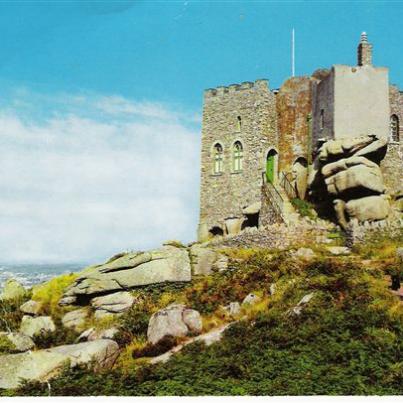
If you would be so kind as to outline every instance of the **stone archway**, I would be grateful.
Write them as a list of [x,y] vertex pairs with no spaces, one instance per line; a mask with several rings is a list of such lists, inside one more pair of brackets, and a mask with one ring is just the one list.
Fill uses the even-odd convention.
[[224,232],[222,228],[218,226],[215,226],[209,229],[209,233],[210,237],[224,236]]
[[278,159],[278,154],[276,150],[274,149],[270,149],[267,154],[266,158],[265,175],[267,182],[274,183],[276,182],[277,175]]

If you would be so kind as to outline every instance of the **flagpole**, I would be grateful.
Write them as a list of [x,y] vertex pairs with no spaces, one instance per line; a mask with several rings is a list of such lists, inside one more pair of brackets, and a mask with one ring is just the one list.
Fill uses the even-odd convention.
[[292,44],[291,48],[292,70],[292,77],[296,76],[295,75],[295,30],[293,27],[292,32]]

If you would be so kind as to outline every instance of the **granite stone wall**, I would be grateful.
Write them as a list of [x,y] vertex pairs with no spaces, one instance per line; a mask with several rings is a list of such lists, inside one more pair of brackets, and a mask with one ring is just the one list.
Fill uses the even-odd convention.
[[293,77],[284,82],[277,95],[277,103],[276,101],[278,120],[279,144],[279,172],[291,172],[293,164],[297,159],[302,157],[307,161],[309,160],[308,155],[310,142],[309,135],[309,128],[310,122],[306,119],[311,115],[312,107],[312,78],[305,76],[300,77]]
[[[243,219],[243,208],[261,201],[262,174],[265,170],[266,157],[268,152],[271,148],[278,150],[278,145],[275,101],[275,94],[269,90],[267,79],[205,90],[204,94],[203,117],[202,125],[200,215],[198,239],[203,241],[208,237],[210,228],[217,227],[226,233],[226,220]],[[242,171],[234,170],[234,145],[235,141],[240,141],[243,147]],[[214,173],[214,146],[218,142],[223,149],[222,172]]]
[[388,194],[396,195],[403,192],[403,182],[402,178],[403,174],[403,147],[402,143],[403,131],[403,92],[399,91],[398,87],[391,85],[389,91],[390,115],[394,115],[398,116],[400,125],[400,141],[396,142],[389,138],[389,142],[387,152],[385,157],[381,164],[381,168],[386,188]]
[[328,140],[334,138],[334,74],[330,71],[325,71],[322,75],[318,76],[313,84],[313,91],[312,98],[313,96],[312,119],[313,117],[312,126],[312,136],[313,146],[315,148],[319,139]]

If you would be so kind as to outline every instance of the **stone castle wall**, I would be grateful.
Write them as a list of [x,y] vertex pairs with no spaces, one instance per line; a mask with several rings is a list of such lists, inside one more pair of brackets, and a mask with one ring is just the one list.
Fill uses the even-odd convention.
[[324,139],[326,140],[334,138],[334,74],[327,70],[326,74],[319,76],[313,84],[312,95],[313,99],[312,104],[312,139],[313,147],[315,147],[319,139]]
[[314,140],[321,139],[334,139],[351,138],[373,134],[382,137],[387,136],[389,131],[389,101],[388,78],[388,69],[383,67],[335,65],[331,70],[328,76],[324,78],[315,86],[313,120],[314,118],[313,133]]
[[[386,139],[390,136],[390,115],[397,115],[400,125],[400,138],[389,142],[385,157],[380,165],[387,191],[391,195],[402,195],[402,180],[403,94],[397,87],[388,85],[388,68],[372,66],[372,46],[368,41],[367,35],[363,32],[358,49],[358,66],[335,65],[330,69],[318,69],[310,76],[289,78],[278,91],[269,91],[267,80],[259,80],[206,90],[204,96],[202,131],[199,240],[207,240],[211,234],[234,235],[247,226],[262,226],[271,224],[292,211],[287,199],[297,197],[304,199],[307,195],[307,177],[316,170],[311,163],[324,141],[345,139],[347,144],[343,149],[345,154],[351,141],[357,137],[375,135],[383,140],[378,158],[383,157]],[[265,196],[263,177],[269,152],[275,166],[268,165],[268,169],[274,169],[274,175],[269,193]],[[237,141],[243,145],[242,169],[234,170],[234,145]],[[222,169],[216,173],[214,169],[214,144],[219,144],[222,149]],[[281,202],[277,203],[276,195],[280,195]],[[284,208],[281,215],[281,204]]]
[[290,172],[294,163],[297,159],[302,157],[307,161],[309,160],[308,155],[310,142],[309,135],[309,127],[310,123],[307,119],[312,110],[312,81],[310,77],[302,76],[304,77],[294,77],[287,80],[281,87],[276,97],[278,102],[276,102],[278,119],[279,145],[279,172]]
[[403,171],[403,146],[402,142],[403,132],[403,92],[400,92],[396,86],[390,86],[389,94],[390,110],[390,115],[394,114],[398,116],[400,125],[400,141],[396,142],[389,139],[388,149],[385,157],[381,164],[381,167],[386,188],[388,193],[393,194],[403,193],[402,175]]
[[360,66],[355,66],[335,65],[332,70],[335,74],[334,89],[334,133],[335,139],[352,138],[359,136],[375,134],[379,137],[384,137],[388,135],[389,129],[389,96],[388,69],[383,67],[375,67],[370,65]]
[[[267,80],[257,80],[227,87],[219,87],[215,89],[206,90],[204,96],[202,131],[201,164],[201,189],[199,239],[205,239],[210,229],[216,226],[226,233],[225,219],[242,218],[242,209],[260,201],[261,197],[262,173],[265,169],[266,155],[271,148],[278,149],[278,145],[275,106],[275,95],[269,90]],[[233,146],[236,141],[240,141],[243,146],[243,168],[241,172],[234,172],[233,161]],[[217,142],[223,147],[223,169],[221,173],[214,174],[214,146]],[[238,116],[242,120],[240,125]]]

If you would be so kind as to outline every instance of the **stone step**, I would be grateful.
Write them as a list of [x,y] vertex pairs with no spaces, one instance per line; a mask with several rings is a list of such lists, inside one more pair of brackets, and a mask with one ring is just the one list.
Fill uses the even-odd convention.
[[[283,214],[285,217],[286,221],[288,221],[287,218],[290,214],[291,215],[297,214],[295,209],[293,205],[291,203],[286,192],[285,191],[279,184],[276,184],[275,187],[278,192],[281,196],[283,200],[282,210]],[[291,218],[294,219],[294,217]]]

